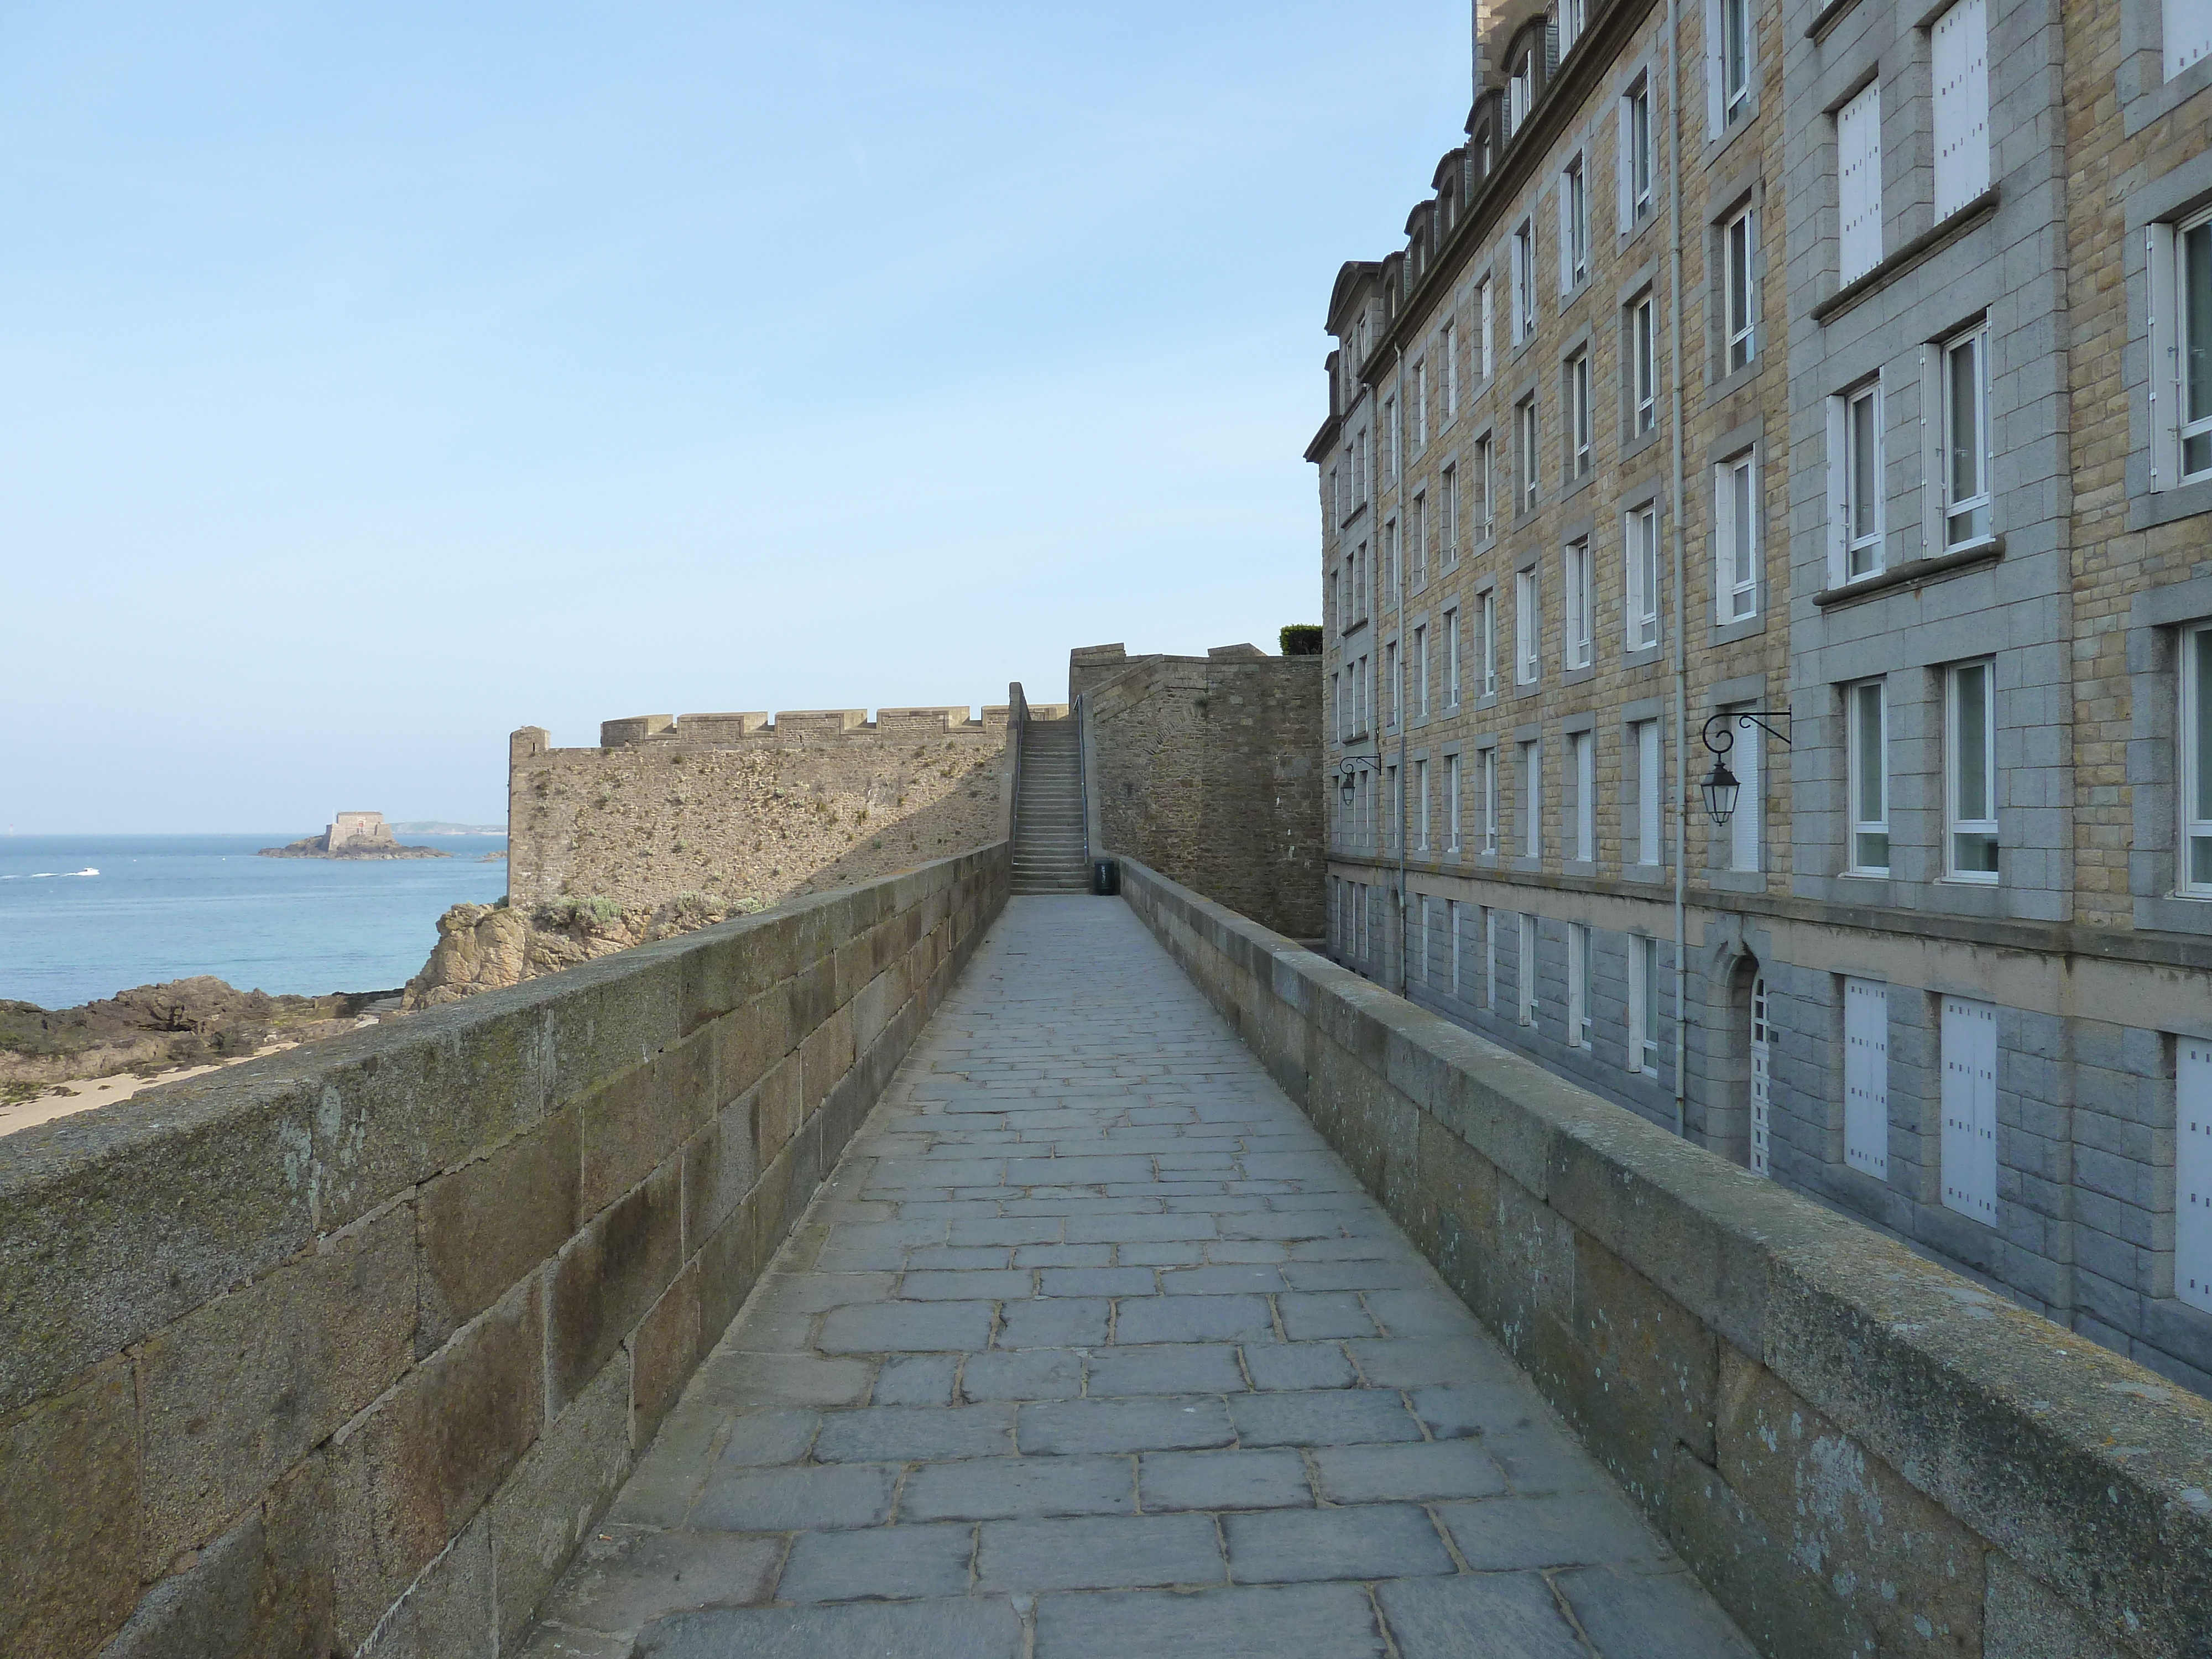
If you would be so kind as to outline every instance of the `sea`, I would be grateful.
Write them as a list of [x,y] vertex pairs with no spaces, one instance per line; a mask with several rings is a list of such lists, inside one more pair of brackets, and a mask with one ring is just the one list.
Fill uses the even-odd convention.
[[56,1009],[110,996],[132,986],[210,974],[239,988],[307,995],[398,988],[421,969],[436,940],[436,919],[456,902],[489,902],[506,890],[506,863],[481,861],[506,845],[502,836],[404,833],[401,841],[450,852],[448,860],[370,860],[260,858],[256,850],[289,842],[313,831],[296,830],[258,835],[0,836],[0,997]]

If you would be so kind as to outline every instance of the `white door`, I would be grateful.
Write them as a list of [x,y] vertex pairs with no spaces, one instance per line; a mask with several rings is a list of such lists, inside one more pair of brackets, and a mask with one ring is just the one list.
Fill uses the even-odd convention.
[[1942,1001],[1941,1036],[1942,1066],[1941,1157],[1942,1204],[1993,1227],[1997,1223],[1996,1074],[1997,1046],[1995,1008],[1990,1004],[1947,996]]
[[1847,1165],[1886,1182],[1888,1119],[1887,1048],[1887,986],[1882,982],[1849,977],[1844,983],[1844,1149]]
[[1768,1018],[1767,988],[1762,974],[1755,977],[1752,987],[1750,1060],[1750,1170],[1755,1174],[1766,1176],[1770,1172],[1770,1073],[1771,1037]]
[[2174,1291],[2179,1300],[2198,1309],[2212,1312],[2212,1042],[2185,1038],[2177,1042],[2177,1134]]

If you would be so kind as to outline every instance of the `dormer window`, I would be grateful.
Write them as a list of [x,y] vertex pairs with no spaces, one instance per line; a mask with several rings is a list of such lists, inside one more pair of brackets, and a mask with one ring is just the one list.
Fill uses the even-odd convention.
[[1525,45],[1515,57],[1506,90],[1505,131],[1509,138],[1522,129],[1532,108],[1534,88],[1533,52]]

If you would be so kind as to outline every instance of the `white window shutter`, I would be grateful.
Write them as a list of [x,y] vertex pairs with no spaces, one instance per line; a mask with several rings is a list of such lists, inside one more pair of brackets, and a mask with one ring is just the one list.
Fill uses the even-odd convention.
[[1886,1181],[1888,1123],[1887,1045],[1887,1029],[1886,986],[1878,981],[1848,977],[1844,982],[1844,1020],[1845,1048],[1844,1153],[1848,1165],[1879,1180]]
[[1936,22],[1931,39],[1935,154],[1935,216],[1939,222],[1989,189],[1990,176],[1985,0],[1960,0]]
[[1735,543],[1735,501],[1728,467],[1713,468],[1714,512],[1711,556],[1716,616],[1723,622],[1729,620],[1732,577],[1732,550]]
[[1754,726],[1736,732],[1730,770],[1737,776],[1741,786],[1737,805],[1730,822],[1730,868],[1742,872],[1759,870],[1762,830],[1761,728]]
[[2212,52],[2212,0],[2164,0],[2162,21],[2166,78],[2171,80]]
[[1996,1009],[1989,1004],[1957,998],[1943,999],[1941,1032],[1942,1072],[1941,1145],[1942,1204],[1992,1227],[1998,1219],[1996,1079],[1997,1051]]
[[1839,276],[1842,283],[1849,283],[1880,263],[1882,249],[1881,118],[1879,82],[1870,84],[1840,111],[1836,117],[1839,222]]
[[2177,1105],[2174,1292],[2179,1300],[2198,1309],[2212,1312],[2212,1042],[2185,1038],[2177,1041]]

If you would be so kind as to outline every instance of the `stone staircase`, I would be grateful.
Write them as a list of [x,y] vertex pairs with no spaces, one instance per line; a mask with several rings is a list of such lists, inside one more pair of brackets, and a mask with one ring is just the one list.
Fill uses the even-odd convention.
[[1013,894],[1082,892],[1088,890],[1076,723],[1073,717],[1052,721],[1032,721],[1024,727],[1012,884]]

